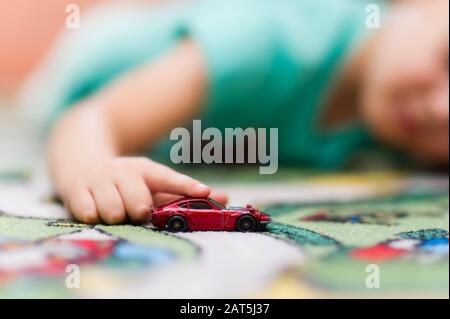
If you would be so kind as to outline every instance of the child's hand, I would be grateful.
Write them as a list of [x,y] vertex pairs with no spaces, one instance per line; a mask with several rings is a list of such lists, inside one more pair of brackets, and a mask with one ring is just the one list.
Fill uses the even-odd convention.
[[[207,75],[202,50],[193,41],[185,40],[158,58],[126,72],[100,90],[87,96],[69,109],[55,124],[49,137],[48,148],[49,172],[56,192],[77,219],[86,223],[100,223],[116,224],[129,221],[135,223],[148,221],[152,208],[158,206],[167,200],[184,195],[203,197],[209,196],[222,203],[226,202],[226,195],[210,194],[210,189],[200,183],[165,166],[144,158],[121,157],[151,149],[168,136],[170,130],[194,118],[200,113],[206,93]],[[84,84],[77,82],[76,87]]]
[[[72,182],[62,196],[66,205],[77,219],[86,223],[96,223],[119,224],[128,220],[134,223],[148,222],[153,208],[174,197],[186,195],[197,197],[205,197],[210,195],[210,188],[187,176],[179,173],[168,167],[145,158],[121,157],[104,162],[86,170],[74,178]],[[226,201],[226,196],[217,193],[214,198],[222,203]]]

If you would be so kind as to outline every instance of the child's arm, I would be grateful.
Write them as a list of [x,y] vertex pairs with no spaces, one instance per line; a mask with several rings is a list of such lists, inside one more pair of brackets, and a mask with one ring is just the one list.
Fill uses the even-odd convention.
[[71,109],[57,124],[52,133],[49,145],[49,154],[50,172],[57,192],[77,219],[87,223],[96,223],[101,221],[111,224],[122,223],[128,219],[134,222],[141,222],[150,216],[150,208],[168,194],[199,196],[208,196],[210,189],[196,181],[169,168],[145,158],[123,156],[129,155],[155,144],[167,131],[193,117],[199,112],[206,86],[206,77],[201,54],[196,46],[190,40],[181,43],[172,51],[151,63],[122,76],[110,86]]

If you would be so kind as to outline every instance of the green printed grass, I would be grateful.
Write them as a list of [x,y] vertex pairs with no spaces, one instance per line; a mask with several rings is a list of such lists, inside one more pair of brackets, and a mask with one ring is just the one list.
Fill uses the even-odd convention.
[[198,252],[198,248],[186,240],[185,240],[161,231],[154,230],[140,226],[125,225],[115,226],[99,225],[95,228],[112,235],[127,240],[133,243],[144,245],[167,250],[173,253],[178,257],[182,259],[189,259],[194,257]]
[[20,217],[5,215],[0,214],[0,237],[17,240],[34,241],[39,240],[59,235],[66,234],[73,232],[78,229],[71,227],[52,227],[48,225],[52,220]]
[[196,246],[187,241],[164,232],[154,230],[141,226],[124,225],[114,226],[100,225],[94,226],[82,224],[75,221],[67,220],[55,220],[18,217],[0,214],[0,237],[13,240],[36,241],[60,235],[71,233],[85,229],[94,228],[111,235],[135,243],[169,251],[178,257],[184,259],[193,258],[198,252]]
[[[315,204],[294,209],[283,213],[272,215],[274,221],[280,223],[313,231],[334,239],[346,246],[355,247],[369,246],[390,239],[394,239],[397,234],[400,233],[423,229],[440,229],[448,231],[449,227],[448,202],[448,195],[442,196],[443,195],[424,199],[417,199],[386,202],[363,202],[340,204]],[[393,225],[364,224],[354,223],[342,223],[322,221],[302,221],[302,218],[324,210],[328,211],[331,214],[339,216],[381,211],[388,212],[406,212],[406,217],[394,219]]]

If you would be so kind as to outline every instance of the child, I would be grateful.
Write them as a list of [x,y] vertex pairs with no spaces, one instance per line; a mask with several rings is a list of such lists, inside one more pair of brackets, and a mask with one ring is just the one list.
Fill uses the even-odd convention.
[[389,145],[432,163],[446,163],[448,159],[448,0],[410,0],[392,2],[382,16],[382,27],[379,31],[370,30],[365,24],[367,2],[351,0],[243,0],[203,1],[199,0],[162,8],[136,7],[105,10],[83,20],[81,28],[59,45],[60,49],[53,58],[54,68],[45,72],[53,74],[53,81],[45,91],[46,100],[34,101],[52,108],[56,115],[66,111],[53,128],[49,142],[48,160],[55,188],[74,216],[82,222],[115,224],[127,222],[145,222],[154,206],[176,195],[212,196],[220,202],[226,202],[226,195],[212,192],[209,187],[148,158],[134,156],[157,145],[173,128],[191,123],[193,118],[201,118],[205,127],[275,127],[279,129],[279,162],[325,167],[340,167],[359,149],[375,141]]

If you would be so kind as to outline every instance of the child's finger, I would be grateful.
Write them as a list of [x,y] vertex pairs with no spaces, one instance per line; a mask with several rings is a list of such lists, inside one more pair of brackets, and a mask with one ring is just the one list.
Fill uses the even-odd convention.
[[127,214],[132,222],[139,223],[144,222],[150,219],[151,210],[153,209],[153,202],[151,194],[146,184],[141,176],[135,175],[122,174],[116,177],[116,185],[122,198]]
[[170,201],[180,198],[184,197],[183,196],[170,194],[166,193],[155,193],[157,194],[153,194],[153,200],[155,207],[161,206],[162,205]]
[[228,201],[228,196],[225,192],[219,191],[213,189],[211,192],[210,197],[214,199],[216,201],[222,205],[226,205]]
[[91,190],[95,201],[98,213],[102,221],[108,224],[118,224],[122,223],[126,221],[126,217],[125,208],[118,190],[115,185],[113,181],[103,181],[95,185]]
[[184,195],[196,197],[207,197],[210,193],[210,188],[207,186],[186,175],[181,174],[166,166],[154,162],[150,162],[150,166],[145,170],[144,175],[146,183],[153,192],[160,192],[178,195]]
[[100,222],[95,203],[93,198],[91,194],[87,188],[81,188],[74,191],[73,195],[70,195],[70,198],[67,204],[68,208],[77,220],[87,224],[95,224]]
[[[154,204],[157,207],[166,203],[173,200],[183,197],[184,196],[170,194],[166,193],[155,193],[157,194],[153,194],[153,198]],[[210,195],[209,196],[221,204],[224,205],[228,202],[228,197],[226,193],[212,190]]]

